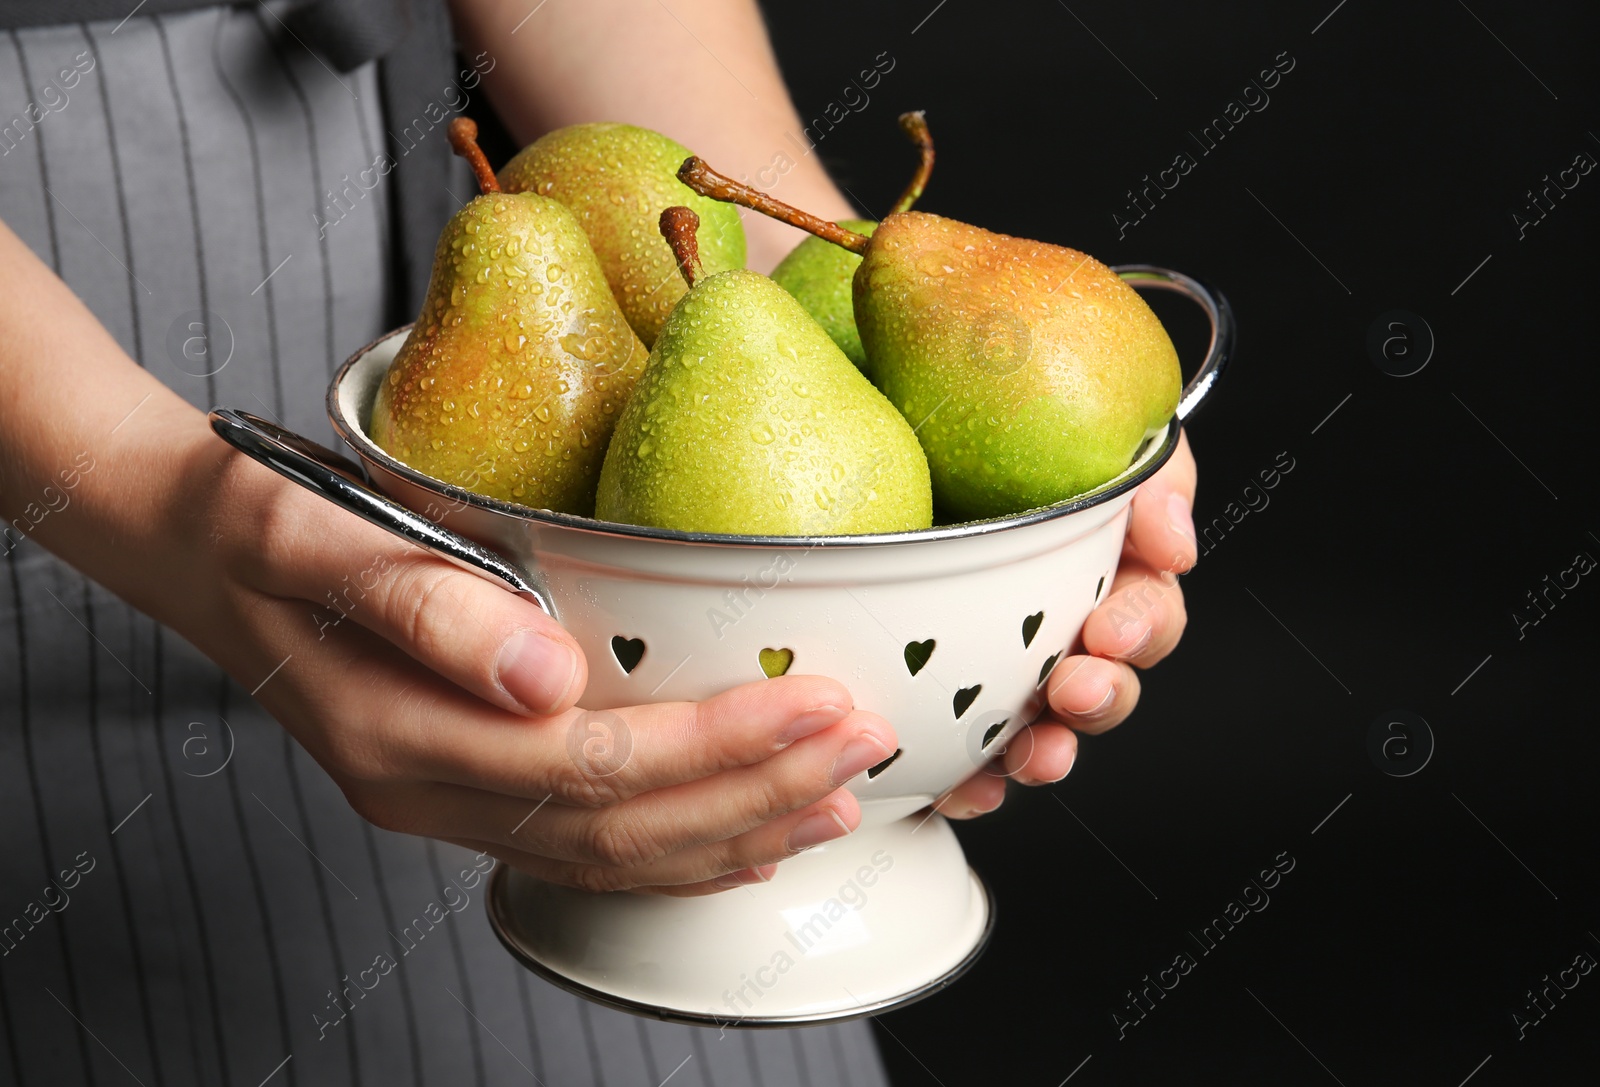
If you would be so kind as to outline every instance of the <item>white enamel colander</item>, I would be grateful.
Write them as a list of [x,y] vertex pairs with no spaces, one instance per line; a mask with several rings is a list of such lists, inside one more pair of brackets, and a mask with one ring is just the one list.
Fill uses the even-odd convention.
[[1225,298],[1182,274],[1143,265],[1116,268],[1133,287],[1178,292],[1201,305],[1211,322],[1210,348],[1183,391],[1174,419],[1147,440],[1126,472],[1087,495],[1012,517],[893,534],[808,538],[699,534],[618,524],[495,501],[424,476],[380,450],[365,433],[377,388],[409,330],[399,329],[357,352],[336,375],[326,399],[333,426],[364,466],[245,412],[218,409],[210,417],[217,434],[264,464],[375,524],[534,600],[569,630],[587,655],[590,679],[579,705],[590,711],[568,737],[571,754],[597,772],[614,771],[631,749],[625,725],[609,708],[659,701],[699,700],[778,671],[831,676],[849,687],[856,705],[891,721],[903,746],[892,758],[849,783],[865,814],[856,833],[788,859],[770,883],[701,898],[583,893],[499,867],[488,899],[491,921],[505,946],[526,965],[563,987],[614,1007],[676,1021],[764,1027],[855,1017],[912,1001],[946,986],[976,960],[993,925],[993,904],[943,818],[920,810],[987,763],[1044,708],[1044,682],[1114,578],[1134,491],[1172,455],[1181,425],[1218,379],[1231,349],[1234,325]]

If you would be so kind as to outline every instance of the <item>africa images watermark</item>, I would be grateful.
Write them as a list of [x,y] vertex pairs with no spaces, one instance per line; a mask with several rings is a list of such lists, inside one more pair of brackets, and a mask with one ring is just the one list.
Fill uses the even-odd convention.
[[1579,985],[1583,977],[1591,973],[1597,964],[1594,956],[1585,951],[1578,951],[1570,965],[1557,971],[1554,981],[1547,972],[1541,979],[1542,985],[1530,988],[1524,993],[1522,1006],[1511,1013],[1512,1025],[1517,1029],[1519,1041],[1525,1040],[1529,1029],[1541,1024],[1566,996]]
[[1541,224],[1547,216],[1557,208],[1557,201],[1565,199],[1568,192],[1577,188],[1583,177],[1590,173],[1598,163],[1595,157],[1582,150],[1575,154],[1570,165],[1557,171],[1554,181],[1547,172],[1541,179],[1542,185],[1526,190],[1526,206],[1511,213],[1512,224],[1518,231],[1518,241],[1526,239],[1528,230]]
[[[1201,926],[1199,937],[1192,932],[1185,933],[1199,950],[1200,958],[1208,957],[1235,928],[1250,916],[1264,911],[1271,902],[1269,891],[1276,889],[1284,876],[1293,870],[1297,861],[1285,851],[1276,854],[1271,867],[1263,869],[1245,885],[1238,897],[1227,902],[1216,917]],[[1175,954],[1169,966],[1156,971],[1153,980],[1149,973],[1141,977],[1141,985],[1126,990],[1124,1006],[1110,1011],[1113,1026],[1118,1029],[1118,1041],[1125,1040],[1130,1029],[1139,1026],[1200,962],[1193,953],[1183,950]]]
[[386,951],[377,953],[369,966],[356,972],[354,981],[348,974],[342,975],[336,988],[327,989],[327,1003],[321,1012],[313,1013],[313,1025],[318,1029],[318,1040],[324,1040],[329,1029],[342,1023],[381,981],[398,967],[403,959],[413,952],[426,937],[453,915],[463,912],[471,903],[469,891],[476,888],[495,862],[482,852],[474,857],[474,867],[460,870],[459,876],[441,889],[442,907],[439,901],[430,901],[408,925],[402,926],[400,934],[388,933],[400,950],[398,959]]
[[38,500],[28,502],[17,516],[0,530],[0,538],[5,541],[4,554],[12,551],[51,514],[63,512],[71,503],[71,491],[77,487],[84,476],[92,472],[96,466],[95,458],[86,449],[76,455],[71,466],[58,471],[59,488],[54,482],[44,487]]
[[325,596],[328,602],[326,611],[331,611],[337,618],[325,618],[325,613],[313,612],[313,620],[317,627],[319,640],[325,639],[329,630],[339,625],[357,608],[366,595],[377,587],[383,577],[396,567],[395,561],[387,555],[379,553],[364,570],[357,574],[353,583],[350,574],[343,575],[341,588],[337,591],[329,590]]
[[[478,52],[471,69],[463,69],[456,80],[446,85],[439,94],[443,101],[431,100],[423,107],[422,114],[400,129],[399,134],[389,133],[403,159],[437,126],[463,111],[471,101],[469,92],[478,86],[483,76],[493,70],[497,62],[485,52]],[[349,174],[342,175],[337,186],[327,190],[321,208],[310,213],[320,241],[326,237],[327,230],[341,221],[374,190],[398,164],[397,158],[384,151],[378,154],[367,168],[357,172],[353,180]]]
[[[1269,91],[1277,87],[1283,77],[1295,67],[1297,61],[1285,50],[1277,54],[1271,67],[1265,68],[1243,88],[1238,97],[1227,101],[1218,115],[1200,127],[1200,134],[1186,133],[1200,149],[1202,158],[1207,156],[1250,115],[1264,111],[1271,102]],[[1164,199],[1200,162],[1190,152],[1182,151],[1173,157],[1171,165],[1157,172],[1154,181],[1148,173],[1141,178],[1142,185],[1127,190],[1127,206],[1113,214],[1113,224],[1118,230],[1118,240],[1126,238],[1129,229],[1140,224],[1154,209],[1158,201]]]
[[28,901],[15,917],[0,927],[0,958],[8,957],[29,934],[52,914],[60,914],[71,902],[67,892],[77,887],[83,876],[92,871],[97,861],[86,851],[77,854],[72,868],[61,870],[58,879],[53,879],[36,899]]
[[863,865],[828,898],[818,904],[809,916],[797,920],[785,913],[791,927],[784,934],[785,945],[775,948],[769,960],[749,972],[741,972],[738,985],[724,990],[724,1005],[733,1015],[723,1019],[720,1010],[713,1010],[712,1015],[723,1030],[749,1019],[763,996],[778,986],[784,976],[797,965],[797,956],[803,958],[818,951],[838,924],[866,905],[871,888],[894,867],[894,857],[881,848],[870,856],[871,865]]
[[[785,136],[798,151],[801,159],[812,153],[818,143],[851,114],[863,111],[872,101],[869,92],[877,87],[882,78],[896,67],[897,60],[885,50],[875,55],[872,67],[863,69],[847,83],[838,99],[829,101],[820,114],[803,127],[800,139],[786,131]],[[747,174],[738,178],[742,183],[764,190],[771,190],[798,162],[781,148],[773,154],[768,164],[758,169],[753,179]]]
[[1238,501],[1229,501],[1224,507],[1221,515],[1212,519],[1209,523],[1199,526],[1198,543],[1200,556],[1209,555],[1227,535],[1237,527],[1252,512],[1258,513],[1264,511],[1272,500],[1267,493],[1276,487],[1297,466],[1294,458],[1285,450],[1275,456],[1272,466],[1258,471],[1259,487],[1254,480],[1243,487]]
[[1537,592],[1531,589],[1525,592],[1526,608],[1521,605],[1511,611],[1511,619],[1517,628],[1519,641],[1526,639],[1528,627],[1539,625],[1566,597],[1568,592],[1578,588],[1582,578],[1595,569],[1596,562],[1587,551],[1579,551],[1574,557],[1570,565],[1560,570],[1554,579],[1546,573]]
[[77,87],[82,77],[95,68],[96,62],[92,52],[85,51],[76,55],[72,69],[64,67],[40,88],[36,97],[29,100],[21,113],[12,117],[0,127],[0,155],[8,155],[49,115],[61,112],[70,102],[69,91]]

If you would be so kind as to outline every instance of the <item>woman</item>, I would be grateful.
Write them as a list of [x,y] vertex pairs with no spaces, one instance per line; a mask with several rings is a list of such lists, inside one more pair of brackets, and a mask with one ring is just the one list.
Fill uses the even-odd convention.
[[[664,131],[730,172],[755,174],[802,131],[750,0],[536,2],[369,0],[208,7],[186,0],[24,0],[0,18],[0,381],[0,512],[9,520],[0,588],[0,850],[8,899],[0,904],[0,1069],[19,1083],[493,1083],[531,1075],[543,1083],[884,1083],[883,1071],[863,1023],[781,1032],[729,1032],[665,1025],[601,1009],[556,990],[512,963],[474,912],[492,858],[576,886],[700,895],[771,877],[783,856],[854,829],[861,813],[842,782],[896,749],[892,723],[855,709],[839,683],[785,675],[702,703],[624,710],[635,754],[609,792],[576,772],[564,741],[587,671],[576,644],[532,605],[401,544],[233,453],[209,433],[201,408],[235,404],[327,440],[320,399],[332,369],[351,349],[415,314],[437,230],[473,188],[443,143],[449,115],[492,108],[518,142],[576,120],[623,120]],[[1122,720],[1138,697],[1134,670],[1168,653],[1184,625],[1180,592],[1165,583],[1122,613],[1111,595],[1051,684],[1051,707],[1065,724],[1096,731]],[[1187,447],[1138,495],[1121,582],[1144,582],[1194,562]],[[1013,746],[1003,769],[1028,784],[1060,779],[1072,765],[1074,733],[1052,721]],[[782,197],[835,219],[855,215],[810,155],[778,179]],[[979,774],[939,803],[943,814],[964,818],[998,806],[1004,778]],[[768,270],[797,239],[789,227],[748,217],[750,266]],[[374,567],[385,573],[353,607],[328,611],[328,595]],[[423,941],[398,936],[427,913],[443,918]]]

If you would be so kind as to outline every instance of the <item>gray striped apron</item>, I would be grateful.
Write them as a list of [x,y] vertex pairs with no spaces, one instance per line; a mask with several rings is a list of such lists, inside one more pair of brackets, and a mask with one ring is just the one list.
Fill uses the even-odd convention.
[[[449,845],[377,831],[360,820],[313,761],[237,686],[197,650],[25,539],[4,539],[0,588],[0,1084],[373,1084],[514,1083],[636,1085],[880,1085],[886,1078],[866,1025],[723,1034],[639,1019],[582,1002],[528,974],[500,949],[475,898],[454,913],[471,855]],[[197,407],[237,405],[329,441],[320,401],[331,370],[346,353],[408,317],[417,303],[436,232],[472,182],[418,118],[482,105],[470,61],[453,57],[442,0],[329,1],[343,11],[408,3],[402,38],[386,42],[383,21],[304,23],[283,4],[199,7],[179,0],[14,0],[0,4],[0,217],[80,295],[129,355]],[[371,991],[351,1001],[342,993],[381,954],[398,962]],[[197,313],[211,314],[211,355],[185,351],[186,331]],[[400,165],[368,189],[361,175],[385,151]],[[446,914],[423,941],[399,941],[418,916]]]

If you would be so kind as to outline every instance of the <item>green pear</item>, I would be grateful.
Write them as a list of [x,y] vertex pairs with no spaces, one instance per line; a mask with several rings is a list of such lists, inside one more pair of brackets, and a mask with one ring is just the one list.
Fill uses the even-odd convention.
[[807,230],[864,257],[853,278],[854,314],[874,381],[914,427],[928,458],[936,501],[944,518],[970,520],[1005,516],[1069,499],[1105,483],[1126,469],[1146,437],[1165,426],[1175,410],[1182,384],[1177,354],[1160,322],[1141,297],[1108,267],[1073,249],[999,234],[942,217],[912,211],[890,214],[869,238],[807,214],[721,175],[693,157],[680,168],[680,177],[698,192],[741,204]]
[[929,527],[933,514],[927,462],[909,425],[789,294],[760,274],[736,269],[696,279],[692,270],[692,226],[673,227],[665,216],[662,231],[675,235],[690,288],[668,318],[613,435],[600,477],[595,516],[608,520],[696,532],[784,536],[887,533]]
[[608,283],[630,325],[647,346],[652,345],[670,311],[686,291],[672,252],[658,231],[659,216],[668,206],[690,206],[701,218],[699,245],[708,275],[745,266],[745,238],[736,208],[695,195],[676,178],[675,171],[690,151],[655,131],[619,123],[585,123],[554,130],[519,152],[499,172],[500,183],[507,192],[529,191],[556,200],[573,210],[600,260]]
[[[872,376],[857,328],[853,310],[852,277],[862,261],[859,255],[816,237],[802,240],[772,272],[771,278],[796,298],[859,369]],[[901,127],[920,150],[919,168],[891,210],[891,214],[908,211],[923,192],[934,163],[934,147],[922,110],[900,115]],[[870,237],[878,223],[869,220],[841,220],[838,225],[850,231]]]
[[[797,245],[771,273],[772,280],[794,296],[848,358],[865,373],[870,373],[853,312],[852,279],[862,260],[859,255],[816,237],[808,237]],[[878,224],[869,220],[841,220],[838,226],[869,237]]]
[[606,443],[648,355],[615,303],[599,263],[575,215],[559,202],[529,193],[512,194],[493,191],[494,177],[472,140],[475,125],[458,117],[450,130],[452,144],[472,161],[486,190],[454,215],[439,238],[430,284],[420,314],[378,390],[369,427],[371,439],[397,459],[434,478],[499,500],[583,515],[591,514]]

